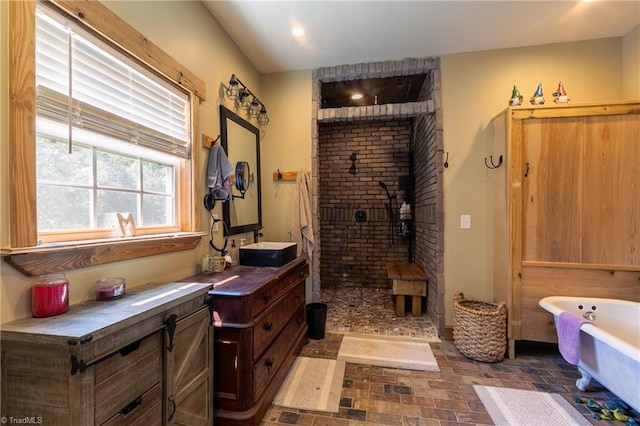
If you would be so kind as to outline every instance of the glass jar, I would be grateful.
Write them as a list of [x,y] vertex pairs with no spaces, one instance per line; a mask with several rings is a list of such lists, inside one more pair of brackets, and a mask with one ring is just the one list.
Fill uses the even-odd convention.
[[125,279],[120,277],[113,277],[107,278],[100,279],[96,282],[96,286],[97,300],[109,300],[118,298],[122,297],[125,293]]
[[35,317],[48,317],[64,313],[68,310],[69,302],[69,282],[64,273],[41,275],[33,280],[32,285],[32,315]]

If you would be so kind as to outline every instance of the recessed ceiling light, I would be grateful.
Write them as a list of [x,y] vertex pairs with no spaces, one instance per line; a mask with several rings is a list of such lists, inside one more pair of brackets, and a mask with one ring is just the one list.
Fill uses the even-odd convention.
[[303,36],[304,34],[304,29],[300,27],[297,27],[292,30],[292,34],[297,37]]
[[351,96],[352,101],[353,100],[358,100],[363,98],[363,94],[359,93],[356,93]]

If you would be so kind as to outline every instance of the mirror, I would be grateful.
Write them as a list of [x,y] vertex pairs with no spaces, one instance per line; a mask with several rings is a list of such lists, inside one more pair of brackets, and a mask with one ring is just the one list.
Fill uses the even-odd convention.
[[223,203],[223,219],[227,226],[229,235],[251,232],[257,227],[261,227],[261,193],[260,170],[260,142],[259,129],[230,110],[220,105],[220,115],[221,143],[234,169],[240,162],[244,167],[244,173],[248,178],[248,186],[244,193],[236,188],[236,176],[239,171],[242,175],[242,170],[237,170],[232,176],[232,190],[233,200]]

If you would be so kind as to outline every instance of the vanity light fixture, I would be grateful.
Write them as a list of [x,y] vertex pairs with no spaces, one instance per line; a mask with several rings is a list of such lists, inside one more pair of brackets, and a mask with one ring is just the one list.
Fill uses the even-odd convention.
[[256,120],[259,125],[266,125],[269,121],[265,105],[237,78],[233,73],[225,92],[228,98],[236,102],[239,109],[247,111],[248,116]]

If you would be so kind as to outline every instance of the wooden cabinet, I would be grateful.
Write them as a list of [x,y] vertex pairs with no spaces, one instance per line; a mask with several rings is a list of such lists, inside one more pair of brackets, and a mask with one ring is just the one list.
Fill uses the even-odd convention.
[[18,418],[33,417],[45,424],[62,425],[149,425],[156,424],[213,425],[213,388],[212,347],[213,331],[207,293],[212,286],[198,283],[173,283],[162,285],[148,285],[132,289],[122,299],[104,302],[94,301],[71,306],[67,313],[50,318],[24,318],[1,326],[2,384],[1,416]]
[[215,424],[243,424],[258,425],[285,378],[295,358],[307,340],[307,326],[305,318],[305,278],[309,275],[307,261],[301,257],[281,267],[258,267],[236,266],[220,274],[214,275],[214,289],[210,291],[215,305],[214,312],[215,337],[214,341],[215,373]]
[[640,300],[640,101],[616,103],[509,107],[492,121],[493,143],[490,156],[504,155],[503,166],[488,172],[493,182],[494,230],[494,299],[508,304],[509,357],[515,356],[514,341],[519,340],[557,342],[552,316],[538,306],[539,299],[551,295],[575,295]]
[[199,426],[212,425],[213,411],[213,328],[211,324],[211,313],[208,308],[203,308],[187,317],[175,322],[175,329],[172,316],[169,320],[169,326],[165,328],[165,358],[164,366],[165,388],[165,416],[167,425]]

